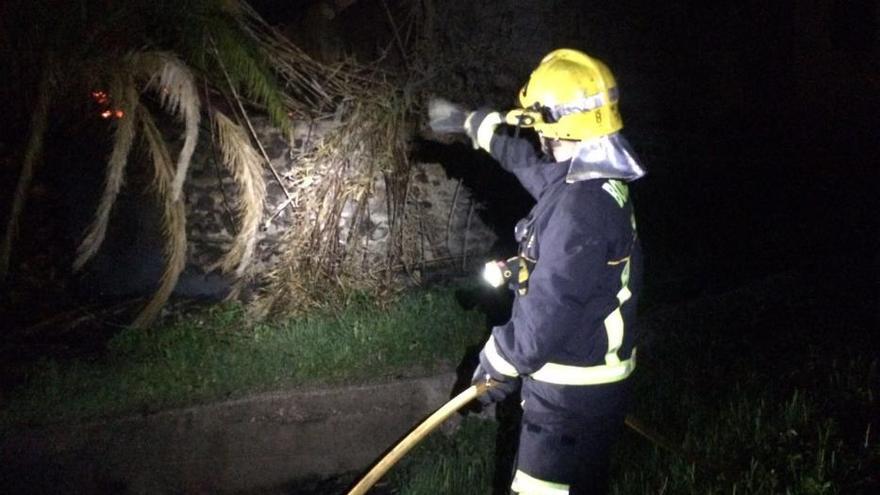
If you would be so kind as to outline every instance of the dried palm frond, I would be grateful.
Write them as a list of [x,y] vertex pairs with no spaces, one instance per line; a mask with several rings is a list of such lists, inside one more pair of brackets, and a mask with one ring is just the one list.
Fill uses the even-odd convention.
[[17,183],[4,234],[0,248],[0,284],[4,281],[9,268],[13,241],[18,233],[19,224],[33,179],[34,173],[43,151],[44,142],[47,132],[51,99],[51,85],[52,73],[54,69],[52,60],[46,56],[36,101],[31,118],[28,143],[23,156],[21,169]]
[[223,162],[230,171],[238,187],[239,191],[236,203],[239,217],[239,229],[230,249],[217,264],[225,272],[235,269],[235,273],[239,278],[244,274],[253,257],[266,194],[266,186],[261,171],[262,158],[251,145],[246,131],[239,125],[220,112],[214,112],[214,120]]
[[153,165],[153,176],[152,187],[157,191],[162,208],[162,224],[165,241],[164,251],[166,263],[158,288],[150,300],[138,315],[132,325],[137,328],[147,327],[153,322],[172,293],[185,266],[187,244],[185,206],[183,197],[173,198],[173,189],[175,168],[163,137],[156,125],[152,116],[144,106],[138,109],[138,119],[142,127],[142,135]]
[[124,182],[125,168],[132,145],[135,132],[135,111],[138,105],[138,92],[131,73],[126,72],[119,79],[111,91],[111,95],[115,101],[121,102],[121,107],[124,113],[123,117],[116,121],[117,126],[114,136],[114,144],[107,165],[103,192],[94,218],[77,250],[77,255],[73,265],[73,270],[78,271],[98,250],[104,239],[109,221],[110,213],[121,188]]
[[143,74],[147,80],[145,89],[156,88],[162,108],[183,121],[185,126],[183,137],[184,144],[178,158],[175,175],[170,187],[172,198],[179,199],[185,177],[198,137],[198,126],[200,118],[200,105],[192,73],[185,64],[171,54],[160,52],[138,52],[128,56],[111,92],[112,100],[122,103],[123,117],[117,120],[113,149],[108,160],[104,189],[95,217],[78,249],[73,267],[76,272],[99,250],[105,236],[110,213],[124,181],[125,169],[135,134],[135,116],[139,103],[139,94],[136,77]]
[[179,199],[190,162],[198,140],[198,128],[200,120],[200,103],[194,77],[188,66],[172,54],[161,52],[141,52],[132,56],[133,65],[149,72],[145,90],[155,89],[159,95],[159,101],[164,109],[184,123],[183,139],[184,143],[177,160],[176,169],[171,191],[174,199]]

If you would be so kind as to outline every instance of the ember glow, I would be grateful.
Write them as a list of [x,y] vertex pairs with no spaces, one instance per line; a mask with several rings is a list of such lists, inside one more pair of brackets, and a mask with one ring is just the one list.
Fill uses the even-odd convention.
[[92,99],[99,105],[100,109],[99,115],[104,119],[114,118],[119,119],[123,118],[125,114],[122,109],[112,108],[109,95],[104,90],[95,90],[91,92]]
[[100,90],[96,90],[91,93],[92,98],[100,105],[105,105],[109,104],[109,97],[107,93]]

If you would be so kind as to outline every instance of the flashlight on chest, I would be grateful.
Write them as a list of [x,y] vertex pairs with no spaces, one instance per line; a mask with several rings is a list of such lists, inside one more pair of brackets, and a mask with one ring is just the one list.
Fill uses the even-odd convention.
[[527,262],[523,263],[523,258],[519,256],[515,256],[505,260],[495,260],[487,262],[484,266],[482,275],[485,282],[489,285],[496,288],[506,284],[511,284],[511,288],[515,288],[520,295],[525,295],[530,269],[530,263]]

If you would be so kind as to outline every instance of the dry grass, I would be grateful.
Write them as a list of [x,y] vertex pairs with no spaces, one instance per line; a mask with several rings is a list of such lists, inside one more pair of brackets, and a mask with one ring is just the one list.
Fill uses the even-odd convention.
[[[287,185],[297,200],[293,203],[292,227],[283,239],[283,257],[277,268],[264,276],[267,289],[254,305],[260,312],[268,308],[285,313],[294,312],[344,298],[352,290],[369,290],[377,294],[390,293],[393,286],[393,267],[399,265],[415,247],[404,241],[404,209],[408,187],[410,164],[406,159],[407,115],[409,109],[392,88],[377,83],[371,91],[375,98],[348,101],[342,110],[347,118],[319,142],[316,148],[297,162]],[[388,213],[387,226],[390,232],[383,259],[368,250],[370,213],[369,206],[377,187],[384,188]]]
[[[294,114],[334,122],[332,130],[320,138],[313,148],[298,157],[282,184],[291,193],[289,221],[292,226],[281,242],[282,259],[274,269],[260,275],[261,293],[251,304],[255,314],[298,312],[346,299],[353,292],[367,290],[378,295],[395,293],[395,272],[419,259],[421,237],[415,233],[417,224],[406,211],[411,165],[407,158],[407,141],[412,130],[413,103],[399,85],[389,81],[390,76],[374,67],[365,67],[346,59],[332,66],[316,62],[254,14],[248,10],[249,28],[254,36],[271,48],[268,52],[272,65],[284,79],[287,88],[298,88],[287,93],[286,100]],[[388,236],[383,255],[368,251],[370,228],[370,199],[379,192],[377,188],[385,189]]]
[[323,112],[333,112],[340,98],[349,98],[364,94],[357,90],[366,90],[374,82],[366,69],[350,61],[345,61],[331,65],[323,64],[313,59],[267,22],[245,2],[241,2],[240,7],[242,14],[243,29],[263,46],[269,63],[278,74],[283,83],[284,99],[286,105],[300,116],[314,116]]

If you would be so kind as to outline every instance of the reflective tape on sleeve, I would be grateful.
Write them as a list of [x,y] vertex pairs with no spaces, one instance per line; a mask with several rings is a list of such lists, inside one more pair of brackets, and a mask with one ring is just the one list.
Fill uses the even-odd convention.
[[478,146],[488,152],[491,152],[491,141],[495,130],[502,121],[501,113],[493,112],[487,115],[480,124],[480,125],[477,131],[477,142]]
[[521,495],[569,495],[569,485],[561,483],[551,482],[542,480],[532,477],[520,470],[517,470],[511,485],[511,490],[515,493]]
[[632,297],[632,293],[628,287],[624,286],[618,293],[617,296],[618,300],[621,305],[627,301]]
[[490,364],[496,371],[506,376],[515,377],[519,376],[519,374],[513,365],[501,356],[498,352],[496,344],[494,340],[494,336],[490,336],[484,347],[484,353]]
[[630,257],[624,258],[624,265],[621,274],[621,283],[622,287],[616,296],[620,305],[606,317],[604,321],[608,347],[605,357],[605,364],[611,366],[619,365],[621,361],[618,355],[618,351],[622,345],[624,336],[624,321],[621,309],[624,303],[632,297],[632,293],[628,287],[630,272]]
[[608,345],[607,351],[605,357],[605,365],[615,365],[621,363],[617,353],[622,344],[624,335],[624,323],[622,314],[618,306],[604,321],[604,324]]
[[615,364],[609,364],[585,367],[559,364],[555,363],[547,363],[538,370],[530,375],[536,381],[561,385],[572,385],[576,386],[612,383],[626,379],[634,370],[636,366],[636,349],[634,348],[629,359],[620,361]]

